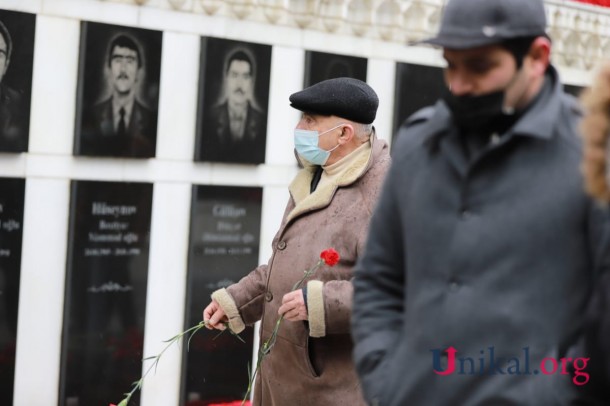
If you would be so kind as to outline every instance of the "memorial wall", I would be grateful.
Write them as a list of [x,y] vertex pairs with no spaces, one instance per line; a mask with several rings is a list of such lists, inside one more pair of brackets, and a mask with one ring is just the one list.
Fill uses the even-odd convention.
[[[293,153],[292,132],[300,114],[289,106],[288,95],[309,85],[331,77],[348,76],[367,81],[379,93],[380,105],[375,125],[379,137],[391,143],[393,135],[408,115],[434,102],[443,90],[441,57],[437,50],[339,32],[326,32],[241,19],[236,15],[211,15],[166,7],[139,6],[130,1],[72,0],[0,0],[0,405],[81,406],[116,404],[151,363],[141,359],[158,354],[170,337],[198,323],[212,291],[235,282],[271,255],[271,243],[288,198],[287,186],[298,169]],[[187,345],[170,347],[129,404],[156,405],[206,405],[241,400],[248,384],[248,371],[258,346],[256,328],[246,328],[239,339],[202,329]],[[589,70],[558,67],[575,95],[589,82]]]

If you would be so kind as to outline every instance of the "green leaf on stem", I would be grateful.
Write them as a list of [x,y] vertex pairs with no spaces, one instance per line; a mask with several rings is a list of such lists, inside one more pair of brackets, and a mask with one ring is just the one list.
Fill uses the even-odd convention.
[[[141,389],[145,378],[154,366],[155,372],[156,370],[162,355],[173,343],[177,343],[186,335],[188,335],[187,350],[189,349],[190,341],[195,333],[196,333],[207,325],[207,323],[202,321],[186,330],[163,342],[167,344],[159,354],[155,356],[150,356],[142,359],[143,361],[150,360],[154,360],[139,380],[132,383],[132,388],[131,392],[123,394],[126,396],[117,406],[127,406],[131,398],[135,391]],[[229,331],[237,337],[243,342],[245,342],[238,335],[229,329]]]

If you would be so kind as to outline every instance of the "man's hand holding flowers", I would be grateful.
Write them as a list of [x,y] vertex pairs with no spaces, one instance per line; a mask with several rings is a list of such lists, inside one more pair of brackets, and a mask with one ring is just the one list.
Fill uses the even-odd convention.
[[210,329],[216,329],[222,331],[226,329],[226,323],[228,323],[228,318],[224,310],[219,305],[216,300],[212,300],[210,304],[204,309],[203,314],[203,319],[206,324],[206,328]]
[[302,289],[298,289],[283,295],[282,304],[278,310],[278,314],[288,321],[308,321],[308,313]]

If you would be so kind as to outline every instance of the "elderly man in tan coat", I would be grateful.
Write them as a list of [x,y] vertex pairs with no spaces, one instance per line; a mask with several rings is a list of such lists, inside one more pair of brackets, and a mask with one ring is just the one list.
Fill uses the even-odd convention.
[[[264,358],[256,379],[253,404],[266,406],[331,405],[355,406],[364,404],[351,356],[350,318],[352,303],[352,269],[363,249],[370,218],[390,159],[386,143],[376,138],[373,126],[378,104],[377,95],[365,82],[349,78],[338,78],[321,82],[290,96],[291,106],[303,112],[294,132],[295,149],[303,167],[289,186],[290,196],[280,228],[272,241],[273,253],[267,264],[261,265],[237,283],[213,293],[211,302],[204,311],[203,317],[210,328],[223,329],[226,322],[234,332],[241,332],[245,326],[261,320],[261,344],[270,338],[279,316],[284,316],[275,344]],[[317,262],[321,252],[332,247],[340,254],[340,262],[332,268],[324,267],[317,270],[301,289],[293,290],[293,286],[303,277],[303,272]]]

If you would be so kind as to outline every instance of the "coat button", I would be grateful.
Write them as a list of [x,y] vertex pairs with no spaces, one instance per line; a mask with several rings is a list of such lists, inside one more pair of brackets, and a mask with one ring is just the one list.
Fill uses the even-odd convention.
[[285,241],[280,241],[277,246],[277,247],[279,250],[283,250],[285,249],[287,245]]
[[265,296],[265,300],[268,302],[272,301],[273,297],[273,295],[270,291],[266,292]]
[[460,213],[460,218],[463,220],[467,220],[472,217],[472,213],[468,210],[467,209],[463,209]]
[[452,292],[456,292],[458,291],[460,286],[458,282],[454,281],[451,281],[449,285],[449,290]]

